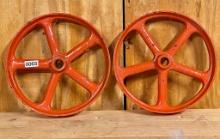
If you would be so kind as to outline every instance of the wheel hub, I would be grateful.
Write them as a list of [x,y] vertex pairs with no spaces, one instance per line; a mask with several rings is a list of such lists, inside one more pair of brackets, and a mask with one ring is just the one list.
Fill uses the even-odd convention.
[[60,57],[57,57],[53,59],[52,64],[52,68],[53,70],[58,72],[63,71],[66,67],[66,62],[64,58]]
[[161,69],[166,69],[170,68],[170,67],[172,64],[172,57],[168,56],[170,55],[163,54],[163,55],[158,56],[156,59],[157,66]]

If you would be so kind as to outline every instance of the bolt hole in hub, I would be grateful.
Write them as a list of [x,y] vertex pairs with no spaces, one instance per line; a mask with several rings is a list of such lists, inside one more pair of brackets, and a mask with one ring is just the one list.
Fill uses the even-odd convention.
[[65,70],[66,65],[65,60],[61,58],[58,58],[54,59],[52,63],[52,67],[54,70],[59,72],[63,70],[64,68]]
[[157,62],[158,66],[163,69],[165,69],[169,68],[172,62],[171,58],[169,56],[165,55],[162,55],[158,57]]
[[169,64],[169,59],[165,57],[163,57],[163,59],[162,57],[160,61],[161,65],[166,66],[170,65]]
[[55,61],[55,67],[58,69],[62,69],[64,65],[64,62],[62,60],[58,59],[56,60]]

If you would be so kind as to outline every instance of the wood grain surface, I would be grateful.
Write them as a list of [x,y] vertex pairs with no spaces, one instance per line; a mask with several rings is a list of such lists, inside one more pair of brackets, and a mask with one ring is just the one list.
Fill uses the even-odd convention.
[[1,122],[0,127],[0,138],[42,138],[46,139],[55,138],[87,139],[148,139],[195,139],[215,139],[220,138],[220,110],[210,109],[201,109],[195,110],[194,108],[183,113],[175,115],[163,116],[165,115],[154,115],[147,113],[144,111],[97,111],[86,111],[82,113],[72,117],[60,118],[59,119],[40,117],[34,113],[0,113],[0,119]]

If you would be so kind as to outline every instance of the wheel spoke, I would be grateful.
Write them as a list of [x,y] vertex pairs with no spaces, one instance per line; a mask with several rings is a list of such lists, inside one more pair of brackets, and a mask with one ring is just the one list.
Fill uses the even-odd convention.
[[52,55],[57,53],[59,51],[58,46],[57,37],[56,39],[55,34],[53,30],[53,24],[52,20],[47,20],[43,22],[42,23],[42,24],[44,31],[45,32],[48,43],[49,46],[51,51]]
[[144,41],[147,45],[154,55],[155,55],[160,52],[159,48],[154,41],[150,35],[145,28],[144,25],[140,25],[142,26],[138,28],[137,31],[141,36],[142,37]]
[[146,63],[137,64],[139,65],[134,65],[127,67],[126,67],[122,69],[121,70],[121,75],[123,79],[124,79],[129,76],[135,75],[143,72],[155,69],[155,66],[153,62],[144,62]]
[[88,78],[81,74],[76,71],[74,70],[76,69],[70,68],[66,71],[67,76],[68,74],[69,76],[83,87],[88,90],[91,94],[95,92],[98,87],[97,84],[89,80]]
[[178,72],[194,78],[202,82],[203,83],[205,83],[206,82],[208,78],[208,74],[207,72],[203,72],[196,70],[193,69],[184,65],[176,63],[173,63],[173,70],[177,71]]
[[155,105],[162,107],[167,107],[167,103],[168,93],[167,89],[168,91],[168,82],[167,84],[168,80],[168,71],[159,71],[158,76],[158,97],[157,104]]
[[50,66],[49,68],[50,64],[49,66],[50,62],[50,60],[46,60],[34,59],[15,59],[12,64],[12,67],[14,71],[18,71],[33,72],[50,72]]
[[177,52],[181,47],[189,38],[195,31],[196,33],[196,31],[190,24],[186,24],[186,27],[185,28],[179,36],[175,39],[174,43],[172,43],[170,48],[169,48],[167,52],[171,55],[175,55]]
[[43,101],[37,106],[39,107],[43,108],[42,107],[46,110],[50,110],[51,108],[51,103],[54,96],[55,95],[56,87],[60,78],[61,74],[59,73],[53,73],[51,76],[51,77],[47,86],[47,88],[45,92],[45,95]]
[[67,56],[70,62],[71,61],[72,61],[83,54],[84,53],[90,48],[96,45],[97,43],[98,45],[98,43],[97,39],[93,33],[92,33],[90,37],[79,44],[71,49],[67,54]]

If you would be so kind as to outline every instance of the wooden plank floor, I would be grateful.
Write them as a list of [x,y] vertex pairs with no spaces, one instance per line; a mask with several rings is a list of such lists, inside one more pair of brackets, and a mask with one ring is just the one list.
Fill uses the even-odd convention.
[[132,139],[145,138],[156,139],[161,138],[174,139],[197,138],[201,139],[205,138],[209,139],[216,138],[220,138],[220,109],[199,109],[195,110],[188,110],[180,114],[172,115],[155,115],[142,111],[137,111],[133,112],[129,111],[86,111],[79,114],[75,116],[64,118],[55,118],[41,117],[33,113],[0,113],[0,138],[29,138],[74,138],[80,139],[89,138],[96,139],[94,138],[119,139]]

